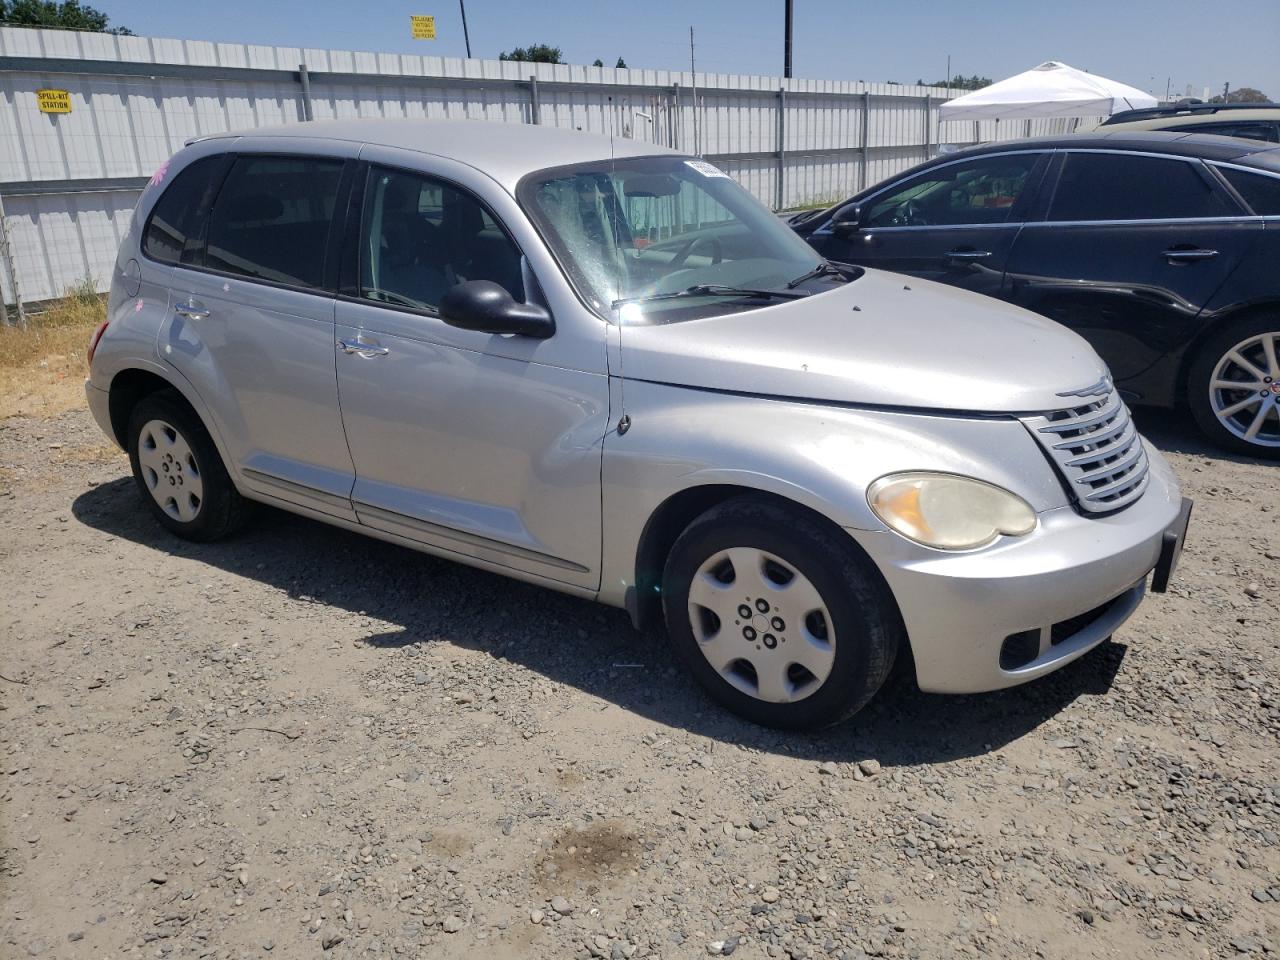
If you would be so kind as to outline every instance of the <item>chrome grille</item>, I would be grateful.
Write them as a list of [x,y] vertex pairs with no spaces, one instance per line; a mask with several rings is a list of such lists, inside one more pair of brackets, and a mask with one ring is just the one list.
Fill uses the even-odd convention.
[[1106,513],[1120,509],[1137,500],[1147,488],[1149,466],[1145,450],[1126,407],[1109,383],[1102,382],[1097,397],[1082,405],[1044,415],[1025,417],[1023,422],[1044,449],[1066,483],[1078,508],[1087,513]]

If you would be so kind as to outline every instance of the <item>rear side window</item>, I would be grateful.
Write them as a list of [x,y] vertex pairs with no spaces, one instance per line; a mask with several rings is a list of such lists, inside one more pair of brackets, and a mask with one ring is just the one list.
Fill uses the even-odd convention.
[[1242,197],[1255,214],[1266,216],[1280,215],[1280,177],[1269,176],[1242,171],[1234,168],[1220,167],[1219,170]]
[[1190,132],[1274,142],[1280,141],[1276,124],[1264,121],[1242,122],[1223,122],[1188,125],[1166,128],[1176,132]]
[[1189,161],[1119,154],[1071,153],[1066,156],[1049,214],[1051,221],[1113,221],[1159,219],[1180,219],[1229,216],[1236,213]]
[[343,160],[303,157],[243,156],[235,160],[210,214],[205,265],[211,269],[289,285],[316,288],[322,287],[327,239],[335,208]]
[[214,156],[197,160],[182,170],[164,192],[153,209],[146,226],[143,239],[143,251],[149,258],[168,263],[191,263],[199,247],[202,221],[227,159],[223,156]]

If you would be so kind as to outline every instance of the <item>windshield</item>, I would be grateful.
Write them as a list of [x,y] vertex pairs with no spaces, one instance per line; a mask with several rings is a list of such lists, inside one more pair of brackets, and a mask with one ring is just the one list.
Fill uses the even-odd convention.
[[619,323],[666,323],[769,305],[848,281],[852,272],[836,273],[814,250],[728,176],[704,161],[674,156],[611,160],[541,171],[526,177],[519,185],[518,196],[582,298],[601,316]]

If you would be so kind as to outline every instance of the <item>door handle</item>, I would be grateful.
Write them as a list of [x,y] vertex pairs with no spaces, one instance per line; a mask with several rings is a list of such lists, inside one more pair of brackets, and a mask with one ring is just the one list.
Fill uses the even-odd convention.
[[977,260],[986,258],[992,256],[991,251],[984,250],[964,249],[954,249],[949,251],[946,255],[949,259],[970,260]]
[[1162,256],[1173,263],[1192,262],[1206,260],[1217,256],[1219,252],[1215,250],[1200,248],[1173,248],[1163,251]]
[[389,349],[374,343],[367,343],[360,340],[351,341],[340,339],[336,341],[338,347],[348,354],[352,354],[367,358],[384,356],[389,353]]
[[210,310],[204,307],[205,306],[193,298],[189,298],[185,303],[179,303],[174,306],[174,313],[187,319],[198,320],[207,319],[210,315]]

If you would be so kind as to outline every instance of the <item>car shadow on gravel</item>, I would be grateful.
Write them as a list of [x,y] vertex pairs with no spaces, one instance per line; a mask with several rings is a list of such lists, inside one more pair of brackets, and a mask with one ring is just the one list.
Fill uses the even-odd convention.
[[[741,721],[708,699],[673,661],[662,637],[637,634],[622,611],[432,557],[274,509],[259,507],[246,531],[216,545],[188,543],[166,533],[146,514],[130,478],[120,478],[85,491],[72,504],[73,515],[84,525],[164,554],[190,558],[302,599],[396,626],[371,633],[362,642],[378,650],[448,642],[511,661],[603,701],[603,709],[617,708],[715,740],[805,759],[843,762],[874,758],[886,766],[939,763],[982,754],[1029,734],[1078,698],[1106,694],[1126,652],[1123,644],[1108,643],[1056,673],[1025,686],[991,694],[951,697],[920,693],[907,669],[899,669],[874,702],[849,722],[813,734],[780,733]],[[256,601],[241,594],[238,603],[251,616]],[[413,671],[413,661],[396,657],[396,668]]]

